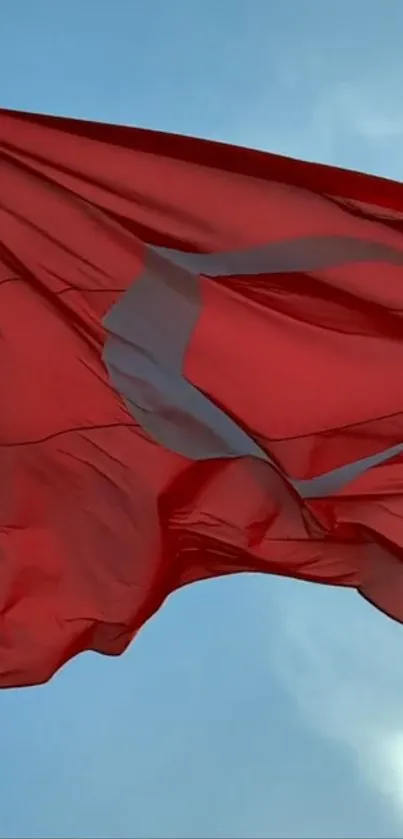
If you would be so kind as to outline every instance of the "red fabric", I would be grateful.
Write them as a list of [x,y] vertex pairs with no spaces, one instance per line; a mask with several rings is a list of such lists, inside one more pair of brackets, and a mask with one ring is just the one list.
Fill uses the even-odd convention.
[[[403,620],[402,551],[403,459],[375,468],[331,498],[303,502],[271,466],[250,459],[193,463],[156,445],[136,423],[111,385],[101,357],[105,336],[101,319],[142,271],[145,243],[199,252],[229,250],[307,235],[344,235],[377,242],[403,251],[403,186],[380,179],[218,144],[138,130],[0,111],[0,360],[0,557],[0,687],[34,684],[47,680],[65,661],[86,648],[118,655],[171,591],[189,582],[232,572],[263,571],[332,584],[355,586],[387,613]],[[261,277],[233,277],[215,282],[202,277],[203,309],[186,360],[186,376],[243,427],[293,477],[308,478],[403,441],[403,398],[400,380],[403,361],[401,330],[403,268],[396,264],[366,262],[301,274]]]

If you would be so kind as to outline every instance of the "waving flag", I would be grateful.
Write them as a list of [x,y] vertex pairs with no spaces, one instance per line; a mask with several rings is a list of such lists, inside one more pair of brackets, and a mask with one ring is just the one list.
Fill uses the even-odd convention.
[[268,572],[316,582],[354,587],[391,617],[403,620],[403,330],[403,186],[386,180],[225,145],[161,133],[4,111],[0,111],[0,466],[0,687],[45,682],[64,662],[84,649],[119,655],[172,591],[190,582],[235,572]]

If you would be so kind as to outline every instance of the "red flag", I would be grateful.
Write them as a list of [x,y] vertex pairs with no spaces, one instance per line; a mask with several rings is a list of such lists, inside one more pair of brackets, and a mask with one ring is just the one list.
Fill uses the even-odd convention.
[[385,612],[402,621],[403,398],[399,384],[402,366],[403,186],[386,180],[215,143],[147,131],[4,111],[0,111],[0,343],[1,373],[0,459],[2,476],[0,518],[0,687],[43,683],[67,660],[86,648],[118,655],[174,589],[190,582],[227,573],[260,571],[357,588]]

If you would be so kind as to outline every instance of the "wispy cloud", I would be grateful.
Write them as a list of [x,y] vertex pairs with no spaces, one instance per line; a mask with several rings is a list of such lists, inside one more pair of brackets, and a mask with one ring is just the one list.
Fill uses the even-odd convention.
[[338,129],[361,137],[364,141],[377,142],[392,140],[403,136],[403,118],[400,110],[396,110],[396,97],[389,90],[373,88],[360,80],[352,81],[348,83],[338,83],[321,98],[315,116],[316,121],[326,121],[333,130]]
[[278,634],[276,647],[273,653],[275,670],[297,705],[302,716],[318,733],[348,749],[364,779],[393,805],[399,824],[403,827],[403,630],[352,593],[319,589],[310,590],[302,584],[300,592],[290,586],[278,600]]

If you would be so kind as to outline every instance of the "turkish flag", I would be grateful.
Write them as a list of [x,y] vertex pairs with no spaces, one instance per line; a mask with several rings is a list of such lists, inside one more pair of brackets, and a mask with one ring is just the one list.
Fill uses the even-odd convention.
[[401,317],[403,305],[403,186],[381,179],[210,142],[134,129],[4,111],[0,111],[0,400],[0,687],[43,683],[70,657],[86,649],[119,655],[172,591],[190,582],[227,573],[261,571],[356,588],[387,613],[402,621],[403,394],[399,384],[403,360]]

